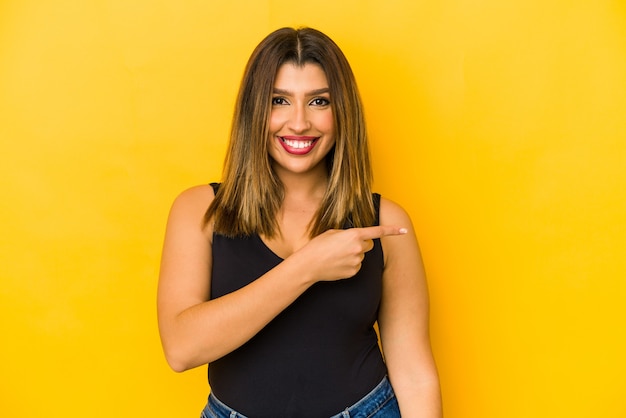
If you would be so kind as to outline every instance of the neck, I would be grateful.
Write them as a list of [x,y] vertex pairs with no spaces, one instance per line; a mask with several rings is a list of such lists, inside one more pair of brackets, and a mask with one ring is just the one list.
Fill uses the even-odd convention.
[[323,169],[301,174],[291,173],[284,173],[276,172],[283,185],[285,194],[284,197],[285,201],[302,200],[315,200],[320,201],[323,197],[326,191],[328,183],[328,177],[324,166]]

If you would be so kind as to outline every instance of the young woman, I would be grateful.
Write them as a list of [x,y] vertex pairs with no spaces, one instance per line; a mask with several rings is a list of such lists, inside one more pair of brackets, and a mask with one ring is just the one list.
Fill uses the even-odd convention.
[[[400,206],[371,192],[371,171],[363,111],[353,74],[342,52],[331,39],[317,30],[282,28],[268,35],[255,49],[246,68],[237,101],[222,183],[186,189],[174,202],[167,224],[158,292],[158,320],[164,352],[169,365],[178,372],[209,363],[211,393],[202,417],[400,417],[441,417],[440,387],[429,341],[427,289],[418,245],[409,217]],[[379,346],[375,323],[379,328],[381,341]]]

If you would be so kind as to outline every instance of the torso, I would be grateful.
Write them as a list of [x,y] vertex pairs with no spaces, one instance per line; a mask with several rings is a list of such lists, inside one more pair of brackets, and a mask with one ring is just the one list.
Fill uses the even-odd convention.
[[[382,289],[383,254],[380,241],[375,239],[375,248],[367,253],[361,270],[355,277],[336,282],[322,282],[314,285],[247,343],[233,352],[210,364],[209,377],[211,388],[219,399],[231,407],[249,416],[262,417],[309,417],[330,416],[353,404],[377,385],[386,373],[374,326],[377,318]],[[213,236],[213,264],[211,294],[212,299],[234,291],[248,284],[282,262],[284,258],[308,242],[308,219],[296,210],[281,218],[282,237],[265,241],[258,235],[233,239],[218,235]]]

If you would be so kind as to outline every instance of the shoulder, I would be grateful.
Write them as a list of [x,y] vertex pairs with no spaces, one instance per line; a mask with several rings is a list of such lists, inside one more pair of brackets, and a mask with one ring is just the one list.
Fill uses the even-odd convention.
[[180,206],[184,208],[199,206],[208,206],[213,200],[215,196],[213,189],[209,184],[201,185],[194,186],[183,191],[174,199],[173,207],[177,207]]
[[200,185],[189,188],[183,191],[175,198],[170,210],[168,223],[180,225],[186,224],[191,226],[198,227],[206,232],[207,228],[212,229],[210,226],[204,227],[204,216],[209,206],[215,197],[212,186],[208,185]]
[[394,201],[385,198],[381,198],[379,217],[380,225],[389,225],[406,228],[408,233],[400,236],[390,236],[381,238],[385,265],[387,267],[398,264],[398,260],[409,259],[414,259],[419,256],[419,249],[415,232],[409,215],[404,208]]
[[381,225],[395,225],[402,226],[408,228],[410,223],[410,217],[403,207],[397,203],[393,201],[383,197],[381,197],[380,202],[379,216]]

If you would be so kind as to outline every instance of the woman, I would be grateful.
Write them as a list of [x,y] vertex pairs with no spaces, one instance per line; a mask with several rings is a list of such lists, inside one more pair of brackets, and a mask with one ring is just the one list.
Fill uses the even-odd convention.
[[[329,37],[316,30],[283,28],[268,35],[255,49],[246,67],[237,102],[222,184],[203,185],[184,191],[173,203],[167,226],[158,291],[158,320],[164,352],[169,365],[178,372],[209,363],[211,393],[203,417],[239,416],[258,417],[400,416],[441,417],[440,387],[428,336],[428,299],[421,258],[409,217],[400,206],[371,192],[371,169],[362,107],[353,74],[342,52]],[[378,323],[384,360],[374,326]]]

